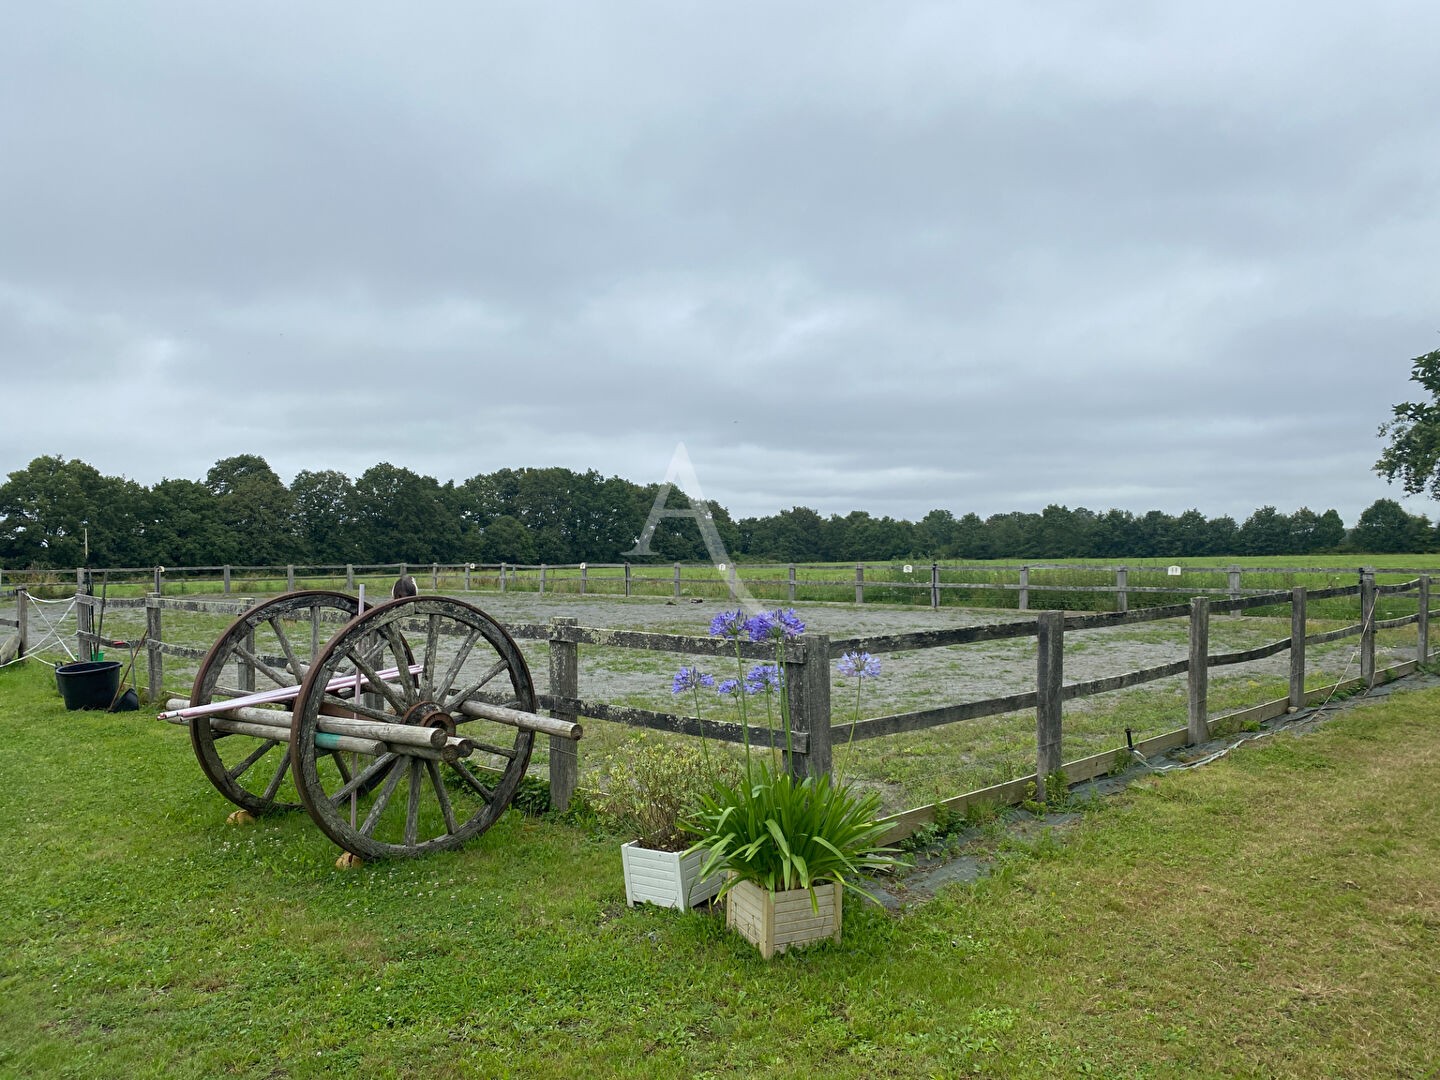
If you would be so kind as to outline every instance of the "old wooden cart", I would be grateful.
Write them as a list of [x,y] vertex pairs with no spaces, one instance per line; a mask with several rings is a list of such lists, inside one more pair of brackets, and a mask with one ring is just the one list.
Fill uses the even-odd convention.
[[536,714],[536,695],[526,661],[505,628],[480,609],[452,598],[419,596],[393,600],[360,612],[360,599],[347,593],[313,590],[288,593],[249,608],[220,636],[201,663],[189,701],[171,699],[160,718],[187,725],[204,776],[232,802],[253,816],[303,808],[334,843],[362,860],[415,856],[458,847],[489,828],[510,804],[528,767],[536,732],[578,740],[583,732],[578,724]]

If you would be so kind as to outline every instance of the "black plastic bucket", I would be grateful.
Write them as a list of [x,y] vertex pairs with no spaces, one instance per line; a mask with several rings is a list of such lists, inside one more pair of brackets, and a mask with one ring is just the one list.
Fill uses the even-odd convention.
[[108,709],[118,692],[121,664],[117,661],[88,661],[60,665],[55,671],[57,686],[68,710],[91,709]]

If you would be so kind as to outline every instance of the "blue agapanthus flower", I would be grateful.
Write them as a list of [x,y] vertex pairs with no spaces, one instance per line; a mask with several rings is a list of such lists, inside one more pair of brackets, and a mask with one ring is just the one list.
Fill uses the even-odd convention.
[[745,677],[745,689],[748,694],[753,695],[764,692],[778,689],[781,684],[781,676],[777,666],[773,664],[761,664],[752,668]]
[[723,612],[713,617],[709,631],[711,636],[737,639],[746,631],[747,621],[742,609],[731,612]]
[[722,696],[738,696],[741,688],[740,680],[733,678],[722,680],[715,688],[717,693]]
[[856,677],[860,679],[873,678],[880,674],[881,666],[880,661],[866,652],[847,652],[841,656],[837,664],[837,670],[841,675]]
[[792,607],[758,614],[745,622],[744,629],[751,639],[758,642],[796,637],[805,632],[805,625]]
[[715,686],[715,679],[713,675],[702,673],[696,668],[691,668],[682,666],[674,676],[672,684],[672,694],[678,695],[685,692],[696,690],[702,687],[709,688]]

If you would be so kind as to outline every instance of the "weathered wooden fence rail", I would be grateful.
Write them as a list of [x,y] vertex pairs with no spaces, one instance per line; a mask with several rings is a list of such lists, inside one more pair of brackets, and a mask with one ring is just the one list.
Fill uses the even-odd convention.
[[[935,610],[944,605],[995,606],[994,601],[1013,595],[1016,610],[1030,611],[1032,598],[1048,594],[1075,599],[1069,606],[1092,606],[1080,597],[1109,595],[1115,612],[1127,612],[1132,598],[1212,596],[1232,599],[1273,590],[1273,586],[1247,586],[1245,581],[1297,575],[1381,574],[1409,578],[1431,573],[1433,568],[1370,568],[1177,565],[1173,567],[1030,564],[854,564],[853,576],[837,577],[834,564],[644,564],[618,563],[530,564],[462,563],[252,566],[79,568],[73,572],[74,592],[95,591],[99,582],[160,594],[291,591],[303,587],[342,587],[352,592],[361,581],[385,585],[408,572],[431,591],[626,596],[697,596],[734,599],[746,594],[794,604],[799,599],[854,602],[891,602],[917,596]],[[0,570],[0,578],[36,589],[68,590],[71,572],[11,570]],[[1162,578],[1166,584],[1138,584],[1137,577]]]
[[[1368,687],[1412,672],[1429,658],[1430,576],[1391,585],[1377,585],[1368,572],[1357,585],[1315,590],[1299,587],[1232,598],[1193,597],[1189,603],[1120,612],[1070,615],[1056,610],[1005,623],[833,640],[822,634],[806,634],[784,644],[780,656],[793,733],[789,768],[799,776],[829,772],[834,739],[859,742],[985,717],[1034,709],[1037,718],[1035,773],[890,818],[892,840],[915,830],[944,810],[954,811],[977,801],[1011,802],[1023,797],[1033,783],[1042,799],[1046,779],[1061,770],[1072,785],[1109,771],[1132,751],[1122,747],[1065,762],[1062,703],[1187,674],[1187,725],[1135,744],[1146,755],[1206,740],[1220,720],[1261,722],[1348,688]],[[1020,637],[1037,640],[1036,689],[1009,695],[833,724],[830,705],[831,662],[852,651],[880,654],[968,645]],[[743,725],[595,700],[581,694],[579,657],[581,647],[659,651],[686,656],[772,661],[778,657],[772,645],[704,637],[623,631],[581,626],[567,617],[545,623],[511,624],[507,628],[515,639],[545,641],[549,651],[548,693],[539,694],[539,705],[566,721],[582,717],[725,742],[770,746],[780,735],[767,727]],[[1150,621],[1184,618],[1189,626],[1186,658],[1084,682],[1064,683],[1065,642],[1072,635]],[[1208,669],[1263,659],[1287,651],[1291,654],[1288,696],[1219,717],[1208,715]],[[145,608],[149,699],[164,700],[164,657],[202,659],[206,650],[165,642],[164,611],[236,616],[249,603],[152,597],[108,600],[111,608]],[[1212,654],[1209,647],[1210,615],[1283,605],[1291,612],[1291,636],[1243,650]],[[1359,636],[1359,677],[1306,691],[1306,647]],[[573,741],[553,739],[549,762],[553,801],[563,808],[578,785],[579,754]],[[1375,666],[1375,631],[1417,625],[1416,658],[1378,672]],[[1334,630],[1307,634],[1307,606],[1314,599],[1358,598],[1359,621]],[[1376,596],[1415,595],[1418,610],[1410,616],[1377,621],[1374,617]],[[90,617],[100,600],[80,597],[80,649],[94,648],[99,641]],[[283,665],[283,657],[262,657],[263,662]],[[139,643],[109,641],[127,648]]]

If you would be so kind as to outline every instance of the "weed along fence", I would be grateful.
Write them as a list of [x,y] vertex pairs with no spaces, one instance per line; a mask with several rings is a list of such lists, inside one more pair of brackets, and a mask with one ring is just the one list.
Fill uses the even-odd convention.
[[694,598],[734,601],[745,593],[770,602],[886,603],[942,608],[948,606],[1123,611],[1147,605],[1171,604],[1200,595],[1231,600],[1299,585],[1324,589],[1368,572],[1396,582],[1430,573],[1430,568],[1375,568],[1170,565],[1127,566],[907,563],[805,564],[644,564],[638,563],[502,564],[463,563],[103,568],[50,571],[0,570],[0,598],[22,585],[34,596],[56,597],[105,588],[113,595],[230,596],[293,591],[300,588],[388,589],[396,577],[409,572],[429,592]]
[[[890,818],[890,839],[900,839],[938,818],[976,804],[1010,804],[1046,796],[1047,783],[1076,784],[1130,764],[1132,748],[1124,745],[1067,761],[1064,704],[1185,674],[1186,725],[1133,743],[1145,757],[1204,741],[1230,728],[1261,722],[1351,689],[1362,689],[1409,674],[1429,658],[1430,576],[1381,585],[1367,572],[1357,584],[1321,589],[1295,588],[1237,597],[1196,596],[1181,604],[1102,613],[1043,612],[1008,622],[862,637],[807,633],[784,643],[779,655],[792,725],[790,770],[800,776],[832,771],[832,747],[863,756],[867,744],[999,716],[1034,711],[1033,755],[1023,775],[900,812]],[[596,720],[723,743],[768,747],[782,742],[781,733],[750,719],[749,726],[611,701],[582,684],[581,654],[586,649],[660,653],[725,662],[775,662],[774,644],[582,626],[569,617],[542,623],[511,623],[506,629],[513,638],[543,646],[546,658],[536,671],[537,705],[562,721]],[[938,702],[910,711],[836,721],[831,703],[832,663],[847,653],[894,654],[980,645],[1007,639],[1034,640],[1034,689],[985,699]],[[108,599],[110,609],[144,608],[144,636],[119,643],[95,629],[101,599],[84,594],[77,598],[80,652],[101,646],[140,647],[150,700],[165,701],[167,662],[190,671],[208,650],[166,639],[168,635],[195,641],[194,626],[207,625],[215,638],[249,603],[160,597]],[[1166,620],[1186,626],[1187,653],[1167,662],[1080,682],[1065,682],[1066,652],[1085,648],[1086,636],[1107,629]],[[1288,694],[1211,717],[1210,671],[1289,653]],[[1217,652],[1211,650],[1211,615],[1261,610],[1289,612],[1290,635],[1247,649]],[[1357,676],[1306,689],[1307,648],[1358,637]],[[582,750],[574,740],[550,736],[547,755],[552,805],[566,807],[580,782]],[[1377,670],[1376,633],[1415,625],[1415,658]],[[1355,622],[1313,634],[1308,631],[1318,605],[1330,611],[1343,604]],[[1414,611],[1396,618],[1376,618],[1385,599],[1401,600]],[[283,658],[259,656],[259,663],[283,666]],[[345,622],[339,611],[325,613],[326,621]]]

